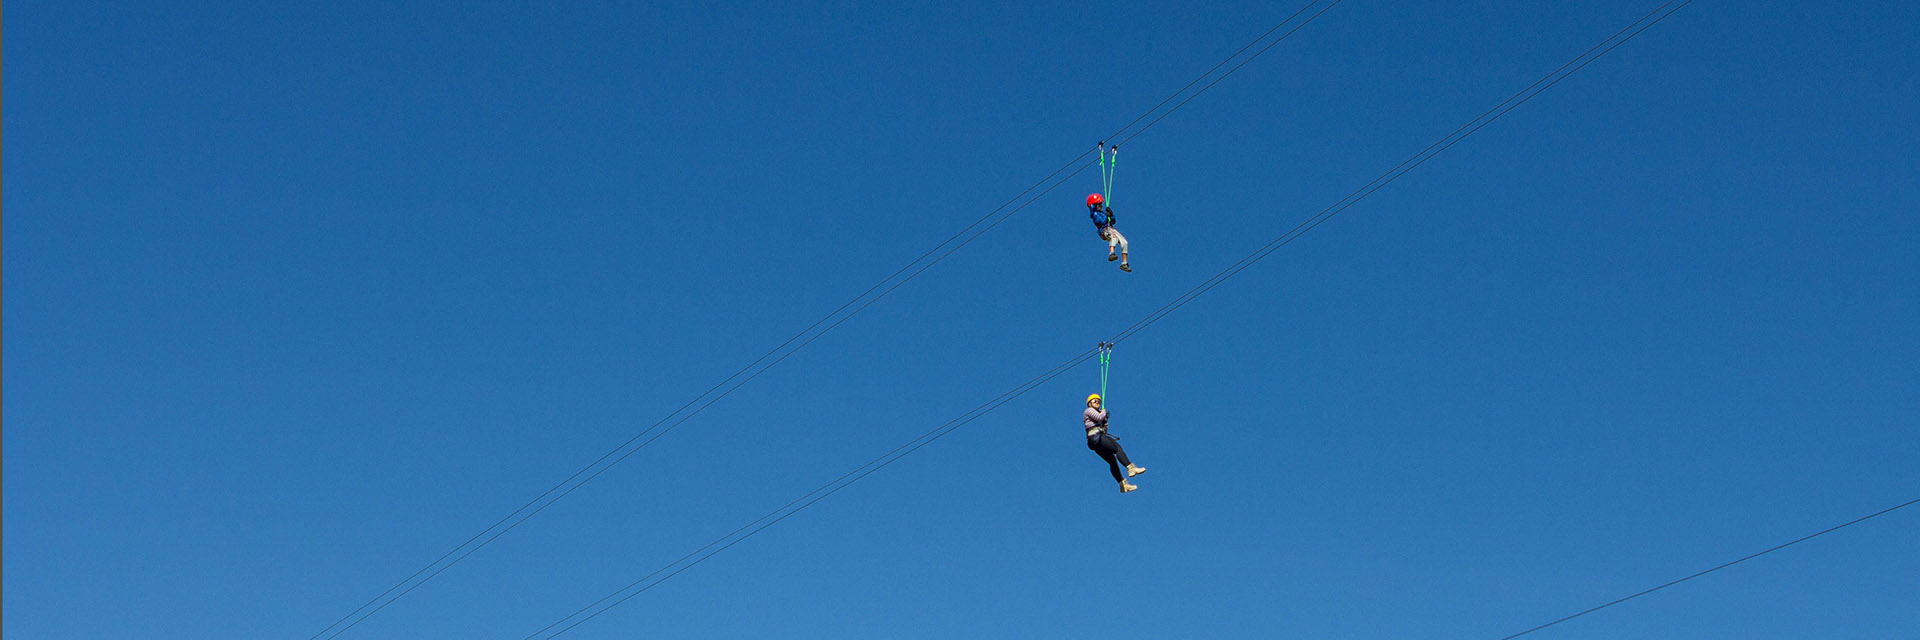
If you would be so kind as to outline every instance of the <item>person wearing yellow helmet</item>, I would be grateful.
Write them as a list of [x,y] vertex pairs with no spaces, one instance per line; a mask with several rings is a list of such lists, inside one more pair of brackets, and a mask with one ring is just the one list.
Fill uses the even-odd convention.
[[1129,478],[1144,473],[1145,468],[1133,464],[1117,441],[1107,430],[1108,412],[1103,409],[1101,396],[1096,393],[1087,397],[1083,419],[1088,449],[1098,454],[1109,465],[1111,474],[1119,484],[1121,493],[1131,492],[1139,487],[1126,481]]

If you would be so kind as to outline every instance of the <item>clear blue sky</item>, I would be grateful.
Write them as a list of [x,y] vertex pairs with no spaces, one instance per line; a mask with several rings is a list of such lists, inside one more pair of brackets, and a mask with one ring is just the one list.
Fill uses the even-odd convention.
[[[557,3],[353,2],[111,3],[9,2],[5,43],[4,634],[11,638],[306,638],[1065,162],[1288,14],[1298,3]],[[1122,497],[1081,441],[1077,414],[1098,373],[1083,367],[573,632],[566,637],[1131,637],[1496,638],[1920,495],[1920,82],[1920,10],[1908,2],[1757,3],[1703,0],[1124,345],[1113,359],[1114,430],[1150,473]],[[1560,64],[1658,3],[1349,0],[1126,147],[1114,196],[1137,272],[1107,264],[1079,201],[1098,181],[1085,173],[761,378],[343,638],[518,638],[1111,335]],[[1920,512],[1909,509],[1540,633],[1542,639],[1902,637],[1920,626]]]

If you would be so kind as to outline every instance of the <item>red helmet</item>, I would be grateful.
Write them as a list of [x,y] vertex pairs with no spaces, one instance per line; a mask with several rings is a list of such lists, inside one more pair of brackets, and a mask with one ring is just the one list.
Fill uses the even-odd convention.
[[1098,193],[1092,193],[1087,198],[1087,202],[1088,206],[1096,206],[1102,204],[1104,200],[1103,196]]

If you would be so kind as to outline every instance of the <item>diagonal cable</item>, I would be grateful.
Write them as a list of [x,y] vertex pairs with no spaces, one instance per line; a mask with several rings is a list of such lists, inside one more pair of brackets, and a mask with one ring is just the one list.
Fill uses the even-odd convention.
[[[575,620],[546,637],[555,637],[611,609],[814,504],[986,414],[1076,367],[1094,355],[1095,350],[1088,350],[933,429],[861,465],[839,477],[659,568],[527,636],[525,640],[530,640],[570,620]],[[644,583],[669,569],[673,570],[650,584]],[[580,616],[610,600],[612,602],[584,617]]]
[[1487,111],[1301,223],[1118,333],[1110,342],[1119,343],[1196,299],[1247,268],[1430,160],[1593,62],[1688,5],[1692,0],[1669,0],[1661,5]]
[[[1237,262],[1117,334],[1114,343],[1134,335],[1283,246],[1444,151],[1671,15],[1693,0],[1671,0],[1639,18],[1522,90],[1336,203]],[[528,640],[559,627],[546,638],[552,638],[610,610],[648,590],[885,467],[1090,358],[1097,351],[1086,351],[987,403],[911,441],[666,565],[527,636]],[[671,569],[649,584],[648,580]]]
[[[1082,161],[1088,153],[1084,151],[1037,182],[941,242],[703,392],[538,495],[311,636],[308,640],[335,639],[542,511],[808,345],[911,280],[1086,169],[1088,162],[1054,182],[1054,178]],[[1117,137],[1307,11],[1322,0],[1313,0],[1109,136]],[[1275,46],[1342,0],[1336,0],[1233,67],[1229,74]],[[1217,78],[1173,107],[1178,109],[1219,82]],[[1012,210],[1006,209],[1051,180],[1053,184]],[[1157,123],[1167,115],[1162,114],[1127,138],[1129,139]],[[921,263],[950,245],[954,245],[929,262]],[[1007,212],[984,227],[979,226],[1003,211]],[[853,311],[841,316],[851,306]]]
[[1563,617],[1502,638],[1500,640],[1512,640],[1552,626],[1686,582],[1691,580],[1771,553],[1887,514],[1920,502],[1920,499],[1915,499],[1766,549],[1624,597]]

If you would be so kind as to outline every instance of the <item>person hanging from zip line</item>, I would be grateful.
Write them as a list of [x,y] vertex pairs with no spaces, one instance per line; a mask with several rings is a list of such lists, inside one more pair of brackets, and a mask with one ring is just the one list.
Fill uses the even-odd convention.
[[[1133,464],[1115,438],[1108,431],[1108,412],[1104,409],[1102,396],[1106,393],[1113,343],[1101,342],[1098,348],[1100,372],[1100,392],[1091,394],[1087,397],[1083,420],[1088,449],[1101,456],[1109,465],[1111,474],[1119,484],[1122,494],[1136,490],[1137,486],[1127,482],[1127,478],[1144,473],[1145,469]],[[1121,473],[1124,464],[1125,474]]]
[[1131,269],[1129,260],[1127,239],[1115,227],[1115,217],[1109,203],[1113,177],[1117,167],[1117,145],[1109,150],[1102,141],[1097,145],[1102,173],[1103,191],[1089,195],[1086,200],[1090,216],[1099,234],[1100,238],[1108,243],[1109,253],[1108,261],[1121,261],[1120,270],[1131,273]]
[[[1112,209],[1106,205],[1102,194],[1095,193],[1088,196],[1087,201],[1090,212],[1090,217],[1095,225],[1101,239],[1107,241],[1109,248],[1109,261],[1121,260],[1120,269],[1131,273],[1130,263],[1128,259],[1128,243],[1125,237],[1114,227],[1115,219]],[[1118,254],[1114,253],[1117,248]]]
[[1125,493],[1137,490],[1138,486],[1127,482],[1127,478],[1139,475],[1145,472],[1145,468],[1133,464],[1115,438],[1107,432],[1109,413],[1102,409],[1102,397],[1096,393],[1088,396],[1083,418],[1088,449],[1095,452],[1109,465],[1112,476],[1119,484],[1120,492]]

